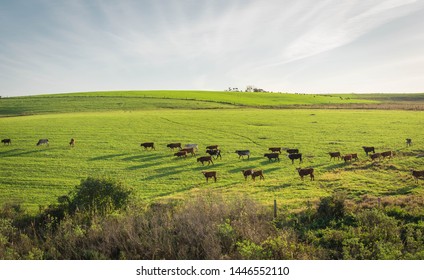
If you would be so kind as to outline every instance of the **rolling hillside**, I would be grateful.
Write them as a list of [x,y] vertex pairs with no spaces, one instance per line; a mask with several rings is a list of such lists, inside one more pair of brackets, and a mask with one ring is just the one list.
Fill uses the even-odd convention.
[[[275,198],[289,211],[301,210],[309,203],[340,190],[345,191],[352,200],[361,200],[364,196],[379,197],[423,196],[422,183],[416,184],[410,174],[410,169],[423,169],[423,111],[298,109],[308,105],[325,106],[332,102],[339,104],[374,104],[378,101],[347,97],[256,93],[157,91],[153,92],[109,92],[81,93],[0,99],[0,115],[9,117],[0,118],[0,138],[12,138],[12,145],[0,145],[0,204],[19,202],[33,210],[55,201],[58,196],[67,194],[80,180],[90,176],[109,176],[118,179],[135,188],[138,199],[146,203],[159,200],[179,200],[205,190],[231,197],[247,196],[269,206]],[[214,165],[203,166],[190,156],[186,159],[177,159],[165,145],[172,142],[197,143],[200,148],[198,155],[205,155],[205,146],[219,143],[224,158],[216,160]],[[279,162],[270,162],[262,156],[273,146],[289,148],[299,148],[304,158],[304,162],[292,164],[284,153]],[[396,152],[395,158],[372,162],[361,149],[364,145],[376,147],[377,152],[391,150]],[[264,169],[265,181],[244,180],[240,171],[247,168]],[[348,162],[330,161],[328,152],[339,151],[343,154],[358,153],[359,161]],[[296,172],[295,167],[314,167],[316,175],[315,181],[301,181]],[[218,183],[205,183],[202,170],[217,170]],[[238,149],[250,149],[252,154],[251,159],[241,159],[233,152]],[[155,142],[156,150],[147,151],[140,147],[141,142]],[[40,147],[34,146],[39,138],[48,138],[51,145]],[[413,138],[413,147],[405,147],[405,138]],[[76,138],[76,147],[70,148],[68,144],[71,138]],[[283,106],[289,106],[292,110],[283,110]]]

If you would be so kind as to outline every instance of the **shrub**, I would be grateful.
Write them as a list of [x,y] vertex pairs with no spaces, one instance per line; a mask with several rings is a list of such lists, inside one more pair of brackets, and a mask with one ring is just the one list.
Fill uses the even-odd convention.
[[71,213],[77,209],[82,211],[86,211],[93,214],[96,213],[103,215],[111,212],[115,210],[124,208],[128,203],[132,190],[126,187],[121,183],[108,178],[97,178],[89,177],[86,179],[81,181],[80,185],[76,187],[74,192],[69,200]]

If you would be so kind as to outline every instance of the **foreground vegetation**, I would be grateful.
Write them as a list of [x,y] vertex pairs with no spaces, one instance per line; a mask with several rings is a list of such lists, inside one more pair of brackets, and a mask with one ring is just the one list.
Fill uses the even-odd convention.
[[28,215],[17,205],[6,205],[0,213],[0,259],[193,259],[197,260],[208,259],[424,259],[423,197],[398,200],[385,199],[379,202],[375,198],[364,197],[360,203],[351,204],[342,191],[323,198],[315,205],[311,205],[304,211],[294,214],[279,212],[277,217],[273,217],[271,209],[267,209],[248,199],[226,200],[207,191],[182,203],[151,204],[147,207],[131,204],[131,190],[121,184],[109,179],[86,178],[69,196],[59,198],[58,202],[40,211],[39,215]]

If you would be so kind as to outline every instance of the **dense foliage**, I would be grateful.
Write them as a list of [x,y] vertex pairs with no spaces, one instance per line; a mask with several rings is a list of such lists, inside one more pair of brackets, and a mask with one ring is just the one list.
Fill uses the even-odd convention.
[[[277,218],[273,217],[271,209],[267,209],[246,198],[235,201],[228,201],[206,192],[184,203],[157,203],[146,206],[139,205],[130,200],[130,191],[119,183],[108,179],[89,178],[81,183],[67,199],[61,197],[58,203],[40,211],[38,215],[27,215],[19,205],[5,205],[0,214],[0,259],[7,259],[424,259],[424,225],[423,198],[395,201],[384,200],[379,207],[374,198],[366,198],[354,204],[342,193],[323,198],[318,204],[296,214],[279,213]],[[92,191],[91,186],[95,186],[101,190],[107,188],[112,190],[105,192]],[[95,199],[90,195],[82,195],[87,192],[95,194]],[[92,211],[93,207],[107,211]],[[91,207],[80,207],[76,210],[75,205]],[[109,206],[104,208],[105,200]]]

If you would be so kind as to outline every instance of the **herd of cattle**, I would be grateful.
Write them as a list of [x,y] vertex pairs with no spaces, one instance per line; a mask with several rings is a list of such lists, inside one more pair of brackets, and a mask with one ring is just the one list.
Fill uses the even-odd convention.
[[[287,151],[287,156],[294,165],[294,160],[299,160],[299,163],[302,163],[302,153],[299,153],[299,149],[293,149],[277,147],[271,147],[267,150],[271,151],[263,155],[270,161],[280,161],[280,156],[283,150]],[[187,158],[187,155],[195,156],[199,149],[198,144],[187,144],[183,146],[181,143],[171,143],[166,146],[172,150],[179,149],[173,156],[180,158]],[[218,145],[211,145],[206,147],[206,152],[209,156],[202,156],[197,158],[197,162],[204,163],[214,164],[213,159],[222,158],[220,149]],[[396,154],[392,151],[388,151],[376,153],[374,147],[362,146],[363,149],[367,156],[373,161],[377,159],[383,159],[387,157],[391,158]],[[345,163],[350,161],[359,159],[357,153],[352,153],[343,155],[338,151],[336,152],[329,152],[330,157],[330,161],[334,159],[343,159]],[[258,177],[262,180],[265,180],[263,170],[247,169],[249,170],[241,170],[241,171],[246,181],[250,175],[253,181]],[[308,176],[309,174],[311,180],[314,180],[314,168],[296,168],[297,171],[302,180],[304,176]],[[217,171],[202,171],[202,173],[205,177],[207,182],[212,177],[216,183],[217,177]],[[412,170],[412,175],[417,183],[419,178],[424,178],[424,170]],[[236,150],[235,153],[241,158],[247,157],[247,159],[250,159],[250,150]],[[139,145],[146,150],[148,149],[155,150],[154,142],[146,142]],[[35,146],[45,145],[49,145],[49,139],[40,139]],[[1,142],[5,145],[11,145],[12,143],[11,139],[2,139]],[[75,139],[72,138],[69,143],[70,147],[75,147]],[[411,146],[413,141],[409,138],[405,140],[407,146]]]

